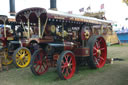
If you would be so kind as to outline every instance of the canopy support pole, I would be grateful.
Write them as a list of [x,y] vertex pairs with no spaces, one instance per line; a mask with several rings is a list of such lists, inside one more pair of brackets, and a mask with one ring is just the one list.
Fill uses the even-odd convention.
[[48,20],[48,19],[47,17],[44,25],[44,27],[42,33],[42,38],[44,34],[44,33]]
[[7,37],[6,32],[6,25],[4,21],[4,37],[6,38]]
[[30,22],[28,18],[27,22],[28,28],[28,38],[30,38]]
[[64,23],[62,23],[62,40],[64,43]]
[[39,27],[38,32],[39,38],[41,38],[41,26],[40,17],[38,17],[38,29]]

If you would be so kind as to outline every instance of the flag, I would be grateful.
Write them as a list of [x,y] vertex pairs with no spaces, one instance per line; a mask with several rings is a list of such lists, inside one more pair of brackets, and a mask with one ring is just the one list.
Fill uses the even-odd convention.
[[86,10],[91,10],[91,7],[89,5]]
[[123,3],[128,3],[128,0],[122,0]]
[[84,12],[84,8],[80,8],[82,9],[79,9],[80,12]]
[[101,7],[99,8],[104,9],[104,4],[101,4]]
[[68,11],[68,14],[72,14],[73,12],[72,11]]

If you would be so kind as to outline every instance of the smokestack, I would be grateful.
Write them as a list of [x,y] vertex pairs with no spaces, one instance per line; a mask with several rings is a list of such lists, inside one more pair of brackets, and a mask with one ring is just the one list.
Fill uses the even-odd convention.
[[56,10],[57,12],[56,4],[56,0],[50,0],[50,9],[52,10]]
[[9,1],[10,5],[10,16],[15,16],[15,0],[11,0]]

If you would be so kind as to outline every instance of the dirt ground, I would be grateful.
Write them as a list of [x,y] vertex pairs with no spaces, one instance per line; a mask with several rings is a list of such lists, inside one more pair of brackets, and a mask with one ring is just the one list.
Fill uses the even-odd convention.
[[111,58],[119,58],[124,60],[122,61],[113,61],[113,64],[106,64],[103,68],[95,70],[90,69],[87,67],[81,67],[78,72],[78,73],[73,76],[74,77],[68,80],[60,80],[54,69],[52,71],[52,69],[48,72],[45,74],[41,76],[34,76],[31,72],[29,67],[21,69],[18,69],[14,67],[9,69],[9,71],[6,71],[0,72],[0,85],[128,85],[128,46],[112,46],[108,47],[108,57]]

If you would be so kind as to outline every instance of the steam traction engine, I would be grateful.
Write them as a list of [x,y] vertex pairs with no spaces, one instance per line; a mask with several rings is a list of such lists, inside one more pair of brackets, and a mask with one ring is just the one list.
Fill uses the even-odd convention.
[[2,64],[6,65],[11,64],[13,60],[12,59],[10,55],[8,53],[8,43],[14,39],[12,31],[13,30],[8,27],[6,27],[12,24],[16,24],[14,20],[10,18],[8,18],[8,17],[4,15],[0,15],[0,23],[1,27],[0,28],[0,57],[3,57],[1,63],[2,61]]
[[33,51],[31,69],[32,73],[36,75],[41,75],[45,73],[51,65],[57,67],[57,72],[60,78],[63,79],[70,79],[74,74],[76,69],[76,65],[78,65],[86,60],[88,64],[91,68],[101,68],[104,66],[107,56],[107,50],[106,43],[103,37],[99,35],[94,35],[96,34],[92,31],[96,26],[98,27],[109,26],[112,24],[108,21],[77,15],[68,14],[64,13],[55,11],[47,10],[43,8],[27,8],[17,13],[16,17],[16,21],[21,23],[25,26],[24,27],[28,28],[26,41],[32,49],[31,50]]
[[[14,18],[8,18],[8,17],[4,15],[0,15],[0,25],[3,27],[0,27],[0,54],[1,58],[3,56],[4,58],[2,60],[2,64],[7,65],[12,63],[13,62],[16,66],[17,67],[23,67],[21,68],[28,66],[30,63],[31,58],[31,54],[29,50],[27,50],[29,49],[24,47],[29,47],[25,40],[26,40],[26,36],[21,33],[25,33],[24,30],[22,32],[21,25],[17,23],[16,22]],[[18,28],[15,28],[16,27]]]

